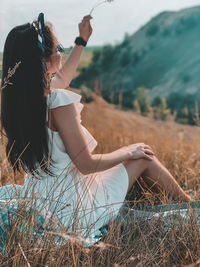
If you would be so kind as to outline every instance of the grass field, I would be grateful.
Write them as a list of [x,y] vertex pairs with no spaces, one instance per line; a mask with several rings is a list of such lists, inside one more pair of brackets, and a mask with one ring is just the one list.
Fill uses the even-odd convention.
[[[155,221],[143,222],[141,225],[133,221],[125,227],[122,233],[118,226],[111,228],[110,232],[102,241],[99,246],[97,245],[89,249],[81,248],[79,244],[74,243],[66,245],[61,248],[57,247],[39,248],[35,249],[35,253],[27,247],[27,243],[25,239],[20,239],[20,243],[31,266],[36,266],[39,261],[46,266],[158,266],[186,266],[198,261],[200,257],[200,236],[199,227],[193,216],[187,225],[181,228],[173,228],[167,232],[163,230],[162,222]],[[170,171],[185,190],[189,192],[195,192],[197,200],[200,196],[199,182],[200,172],[200,146],[198,141],[200,134],[200,128],[180,125],[170,122],[166,122],[154,121],[150,118],[145,118],[136,114],[119,110],[116,106],[108,104],[100,97],[95,95],[94,102],[88,104],[84,102],[84,108],[82,112],[82,124],[88,129],[98,142],[98,146],[93,153],[107,153],[115,150],[122,146],[140,142],[144,142],[150,145],[159,159]],[[131,200],[133,205],[139,201],[146,201],[146,203],[153,204],[156,200],[155,194],[147,190],[140,188],[137,183],[131,193],[127,196],[127,200]],[[5,161],[3,152],[1,147],[2,155],[2,180],[3,184],[13,182],[23,184],[23,176],[14,177]],[[26,266],[26,262],[18,247],[14,253],[10,262],[8,257],[1,258],[0,262],[6,261],[14,264],[4,266]],[[160,199],[160,203],[166,203],[167,198],[161,194],[156,197]],[[80,91],[72,88],[71,90],[78,93]]]
[[[39,244],[32,244],[29,239],[23,233],[19,233],[14,241],[12,239],[15,229],[10,231],[10,238],[12,241],[9,245],[9,253],[0,257],[0,266],[104,266],[111,266],[115,267],[128,266],[189,266],[187,267],[199,266],[200,262],[200,229],[195,216],[192,213],[189,221],[182,223],[177,227],[172,223],[173,227],[166,231],[163,226],[163,220],[156,220],[144,221],[139,223],[134,220],[122,227],[118,225],[111,225],[108,235],[102,239],[102,242],[97,244],[90,248],[82,248],[79,243],[72,241],[60,247],[59,245],[52,245],[52,236],[46,236],[46,241]],[[83,103],[84,107],[81,114],[82,119],[82,123],[98,141],[98,145],[93,153],[109,153],[123,146],[139,142],[143,142],[151,146],[157,157],[169,170],[180,184],[187,192],[195,195],[195,199],[200,199],[200,146],[199,142],[200,128],[176,124],[172,121],[164,122],[154,120],[129,111],[122,111],[116,106],[106,103],[101,97],[94,94],[94,101],[90,103]],[[140,202],[145,202],[149,204],[160,203],[165,203],[169,200],[163,193],[155,194],[136,183],[131,193],[127,196],[127,200],[131,201],[132,206]],[[1,181],[2,185],[13,183],[23,184],[25,178],[21,175],[14,176],[12,171],[6,160],[5,155],[4,144],[1,143],[1,170],[2,174]],[[83,56],[80,66],[86,66],[91,59],[91,52],[86,52]],[[79,89],[71,89],[72,91],[80,93]]]

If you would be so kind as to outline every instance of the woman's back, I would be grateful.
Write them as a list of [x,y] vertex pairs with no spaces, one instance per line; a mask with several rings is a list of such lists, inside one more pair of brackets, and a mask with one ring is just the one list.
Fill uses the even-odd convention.
[[[50,169],[55,175],[55,177],[45,174],[38,167],[39,173],[34,175],[36,176],[26,175],[23,191],[26,198],[32,196],[34,189],[34,195],[37,195],[37,207],[42,211],[44,216],[50,215],[55,212],[57,217],[61,223],[62,223],[66,226],[71,223],[74,215],[74,210],[79,211],[79,218],[83,217],[85,210],[93,209],[93,197],[89,192],[88,181],[89,183],[88,177],[79,172],[67,152],[58,131],[54,131],[47,127],[49,139],[49,148],[52,165]],[[80,114],[84,105],[80,102],[81,96],[71,91],[63,89],[54,89],[47,97],[47,105],[50,110],[57,107],[74,103],[76,104],[77,111],[77,115],[81,118]],[[84,132],[90,153],[94,150],[98,143],[85,127],[81,125]],[[47,116],[46,120],[48,121],[48,109],[47,112]],[[88,222],[88,217],[85,221]],[[91,217],[90,211],[89,213]]]
[[[49,216],[53,213],[57,220],[64,226],[71,230],[76,224],[78,230],[84,235],[94,236],[99,234],[99,228],[106,224],[110,219],[115,217],[123,203],[128,187],[128,176],[123,164],[119,164],[105,171],[93,173],[87,176],[82,174],[78,169],[67,153],[63,142],[58,132],[54,131],[47,127],[49,135],[49,145],[50,153],[53,165],[50,169],[57,176],[53,177],[40,172],[40,177],[27,175],[24,187],[24,197],[31,197],[33,194],[32,190],[34,190],[34,195],[37,199],[37,206],[45,216]],[[74,102],[77,109],[77,115],[81,118],[80,113],[84,105],[80,102],[81,96],[68,90],[62,89],[55,89],[47,98],[48,108],[52,109],[63,105],[67,105]],[[88,147],[91,153],[96,148],[97,142],[85,127],[81,125],[83,130]]]

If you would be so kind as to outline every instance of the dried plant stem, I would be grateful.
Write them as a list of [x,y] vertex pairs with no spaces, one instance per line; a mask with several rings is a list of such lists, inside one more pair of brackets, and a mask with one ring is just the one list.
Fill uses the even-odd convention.
[[7,85],[13,85],[9,80],[15,73],[17,68],[18,68],[21,63],[21,61],[19,61],[19,62],[15,64],[15,66],[11,69],[9,66],[8,73],[7,77],[4,78],[4,84],[2,88],[0,89],[4,89]]
[[30,263],[29,263],[25,254],[19,242],[18,245],[21,251],[23,256],[27,263],[28,267],[31,267]]
[[95,8],[96,8],[102,4],[105,3],[109,2],[107,3],[109,3],[115,0],[105,0],[95,5],[90,12],[90,16],[91,15]]

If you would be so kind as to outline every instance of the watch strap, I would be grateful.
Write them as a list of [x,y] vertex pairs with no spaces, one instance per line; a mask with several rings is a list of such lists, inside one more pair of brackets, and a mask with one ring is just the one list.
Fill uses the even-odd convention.
[[85,47],[87,44],[86,40],[85,42],[84,39],[81,37],[77,37],[75,40],[75,44],[78,45],[83,45]]

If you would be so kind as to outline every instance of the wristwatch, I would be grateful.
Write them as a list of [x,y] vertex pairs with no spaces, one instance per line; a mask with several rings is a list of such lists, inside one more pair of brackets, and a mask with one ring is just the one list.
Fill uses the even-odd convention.
[[74,43],[79,46],[82,45],[85,47],[87,44],[86,40],[85,42],[83,38],[79,36],[79,37],[76,38]]

